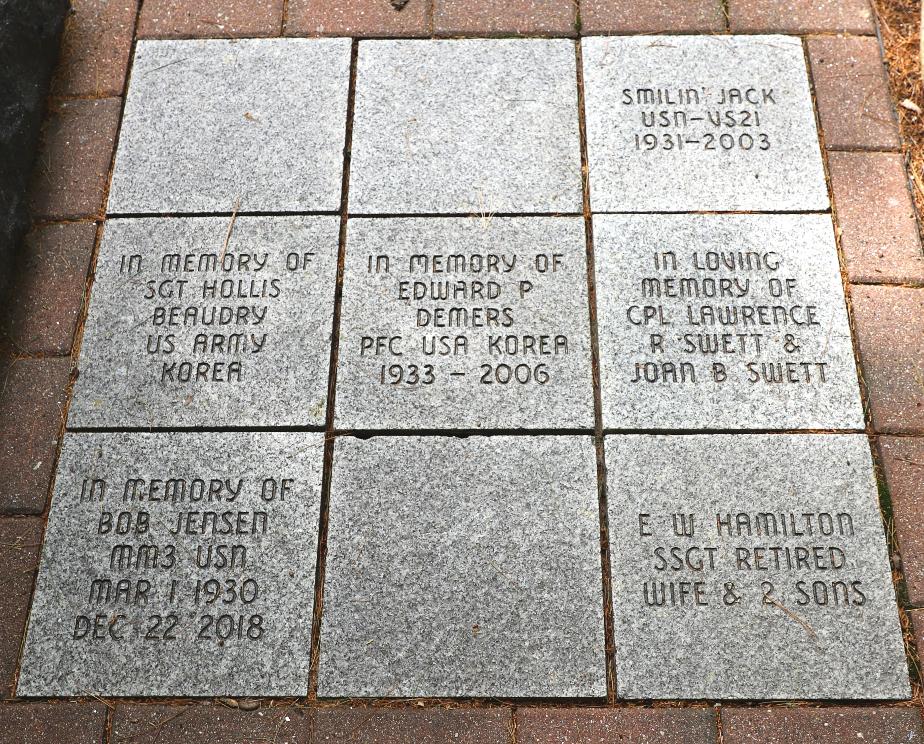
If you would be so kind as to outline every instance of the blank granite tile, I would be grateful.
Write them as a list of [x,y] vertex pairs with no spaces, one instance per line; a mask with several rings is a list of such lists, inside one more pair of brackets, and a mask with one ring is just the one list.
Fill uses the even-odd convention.
[[359,46],[350,182],[350,213],[458,213],[581,212],[582,204],[574,42],[567,40],[526,39],[362,41]]
[[622,698],[805,699],[904,699],[910,695],[907,666],[868,441],[864,435],[807,434],[607,436],[606,451],[616,657],[617,693]]
[[703,211],[803,211],[828,209],[828,199],[801,39],[781,36],[730,37],[726,36],[640,36],[632,37],[596,37],[582,40],[591,206],[595,212]]
[[325,418],[339,227],[338,217],[239,217],[233,222],[227,217],[112,219],[107,222],[97,264],[69,423],[73,427],[259,426],[322,426]]
[[861,152],[831,152],[827,155],[842,248],[850,281],[873,282],[924,283],[924,261],[914,206],[911,199],[902,155],[897,153]]
[[915,708],[861,707],[795,708],[744,708],[722,707],[723,744],[832,744],[840,742],[856,742],[860,744],[917,744],[924,739],[920,711]]
[[336,420],[338,427],[356,429],[592,428],[594,420],[584,229],[582,217],[482,218],[439,218],[351,219],[348,230],[338,363]]
[[830,217],[826,215],[596,215],[594,222],[603,422],[607,429],[861,429],[865,425],[843,287]]
[[322,697],[498,696],[503,697],[603,697],[606,692],[595,454],[591,436],[446,438],[414,437],[339,438],[335,445],[320,651],[318,693]]
[[266,211],[332,211],[339,210],[351,46],[348,39],[248,39],[244,40],[143,40],[137,44],[108,206],[109,213],[199,212]]
[[323,435],[308,433],[71,434],[65,439],[46,534],[17,691],[20,696],[301,696],[307,692],[323,447]]

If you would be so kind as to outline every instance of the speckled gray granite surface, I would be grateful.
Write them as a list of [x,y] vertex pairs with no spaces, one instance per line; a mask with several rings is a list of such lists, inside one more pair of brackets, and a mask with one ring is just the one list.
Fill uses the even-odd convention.
[[595,263],[603,422],[607,429],[863,429],[864,420],[847,312],[831,220],[825,215],[594,215]]
[[868,441],[864,435],[741,435],[609,436],[605,439],[618,696],[625,698],[804,699],[896,699],[910,696],[908,674]]
[[594,212],[705,211],[798,211],[827,209],[829,205],[802,42],[797,36],[659,36],[591,37],[582,40],[591,206]]
[[20,696],[189,696],[304,695],[307,691],[324,436],[315,433],[77,434],[66,436],[57,475],[17,691]]
[[108,205],[108,213],[232,212],[236,206],[245,211],[335,211],[339,209],[350,68],[350,39],[214,39],[206,40],[140,40],[136,45]]
[[592,428],[594,420],[584,227],[582,218],[459,218],[351,219],[348,226],[338,362],[336,426],[359,429]]
[[595,455],[592,437],[559,437],[476,437],[464,438],[378,437],[366,440],[340,437],[335,445],[319,670],[319,696],[403,696],[602,697],[606,692]]
[[535,39],[465,39],[461,40],[364,40],[359,43],[349,196],[351,213],[428,213],[581,212],[582,206],[574,41]]
[[71,427],[280,426],[323,426],[325,419],[339,229],[337,217],[239,217],[228,239],[229,217],[110,219],[105,226],[79,359],[79,373],[68,422]]

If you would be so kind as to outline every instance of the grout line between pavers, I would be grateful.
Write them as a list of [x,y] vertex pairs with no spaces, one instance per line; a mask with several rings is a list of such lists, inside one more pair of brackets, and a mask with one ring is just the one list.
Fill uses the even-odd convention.
[[575,43],[575,59],[578,119],[581,163],[582,191],[585,235],[588,315],[591,352],[591,361],[594,415],[594,430],[599,520],[599,527],[604,633],[604,644],[607,702],[613,704],[616,699],[615,645],[612,603],[611,567],[609,545],[608,512],[604,442],[600,380],[599,350],[597,327],[593,224],[591,208],[585,110],[582,43],[579,38]]
[[339,353],[340,324],[348,218],[348,198],[358,58],[358,40],[354,39],[351,44],[350,70],[344,140],[337,270],[331,338],[325,429],[325,445],[316,561],[314,603],[311,638],[308,699],[316,701],[319,672],[321,619],[323,610],[323,594],[325,575],[330,496],[333,462],[337,364]]

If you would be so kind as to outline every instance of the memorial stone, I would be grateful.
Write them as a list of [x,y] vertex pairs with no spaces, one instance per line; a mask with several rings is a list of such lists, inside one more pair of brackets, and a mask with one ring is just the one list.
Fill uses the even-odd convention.
[[235,209],[270,212],[313,211],[338,211],[340,207],[350,62],[350,39],[214,39],[210,40],[139,40],[135,53],[108,204],[108,213],[231,212]]
[[574,43],[569,40],[535,39],[464,39],[460,40],[364,40],[359,43],[349,196],[351,214],[382,214],[566,212],[582,212],[582,190]]
[[75,433],[65,438],[44,544],[18,686],[21,696],[237,696],[258,695],[301,696],[307,694],[324,436],[318,433],[245,433],[131,434]]
[[336,417],[337,427],[353,429],[401,429],[592,428],[594,423],[585,247],[583,219],[575,217],[489,218],[446,218],[351,219],[348,226],[340,333]]
[[603,423],[609,429],[863,429],[864,419],[839,264],[830,218],[826,215],[595,215],[594,228]]
[[593,37],[582,40],[587,138],[591,204],[594,212],[773,211],[826,210],[829,205],[802,43],[796,36],[653,36]]
[[605,437],[618,697],[665,699],[896,699],[910,696],[905,653],[869,447],[866,436],[829,434],[624,436]]
[[339,220],[335,217],[243,217],[111,219],[105,225],[79,364],[80,369],[69,417],[70,427],[285,426],[324,426],[335,289]]
[[410,437],[338,438],[334,453],[319,669],[318,694],[323,697],[342,696],[412,697],[417,696],[602,697],[606,694],[598,503],[594,444],[591,436],[465,437]]

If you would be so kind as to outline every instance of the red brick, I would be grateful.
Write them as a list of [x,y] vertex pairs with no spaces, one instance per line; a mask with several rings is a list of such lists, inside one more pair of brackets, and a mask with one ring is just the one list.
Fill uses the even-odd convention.
[[229,38],[277,36],[281,34],[284,0],[144,0],[138,30],[138,37],[179,38]]
[[912,604],[924,604],[924,439],[901,437],[879,437],[879,449],[885,478],[891,498],[894,524],[902,561],[903,573],[909,599]]
[[851,291],[854,323],[864,381],[866,385],[874,430],[881,433],[924,433],[924,289],[866,285],[852,285]]
[[472,36],[512,35],[542,35],[561,36],[576,35],[577,0],[433,0],[433,34],[445,36],[467,35]]
[[121,106],[121,99],[107,98],[95,100],[75,100],[60,102],[49,112],[43,133],[43,142],[36,162],[31,190],[31,210],[36,219],[62,219],[100,216],[102,212]]
[[610,33],[712,32],[725,30],[725,17],[720,0],[638,0],[628,3],[623,0],[582,0],[580,13],[581,21],[581,32],[585,34]]
[[430,0],[409,0],[400,11],[395,9],[388,0],[343,0],[339,2],[332,0],[289,0],[286,27],[286,34],[300,36],[412,37],[429,36],[431,27]]
[[908,613],[911,619],[915,645],[917,649],[918,659],[924,658],[924,609],[912,610]]
[[40,518],[1,518],[0,523],[0,619],[0,700],[13,695],[14,678],[26,624],[28,611],[42,539],[43,524]]
[[808,39],[808,48],[818,108],[826,145],[830,149],[896,150],[901,147],[890,97],[885,69],[880,56],[878,41],[873,37],[817,37]]
[[105,737],[106,707],[98,703],[78,703],[58,701],[50,703],[17,703],[0,705],[0,744],[103,744]]
[[243,711],[218,704],[184,705],[174,706],[159,704],[121,704],[116,707],[112,722],[111,744],[213,744],[217,742],[275,742],[293,744],[316,744],[310,738],[309,718],[305,709],[287,705],[250,711]]
[[27,237],[15,268],[9,292],[9,311],[3,322],[3,327],[16,350],[23,354],[70,355],[75,329],[83,306],[87,276],[95,242],[96,224],[89,222],[49,224],[35,228]]
[[38,514],[43,512],[48,496],[63,418],[71,365],[70,357],[53,359],[20,359],[13,362],[0,381],[0,513],[17,513]]
[[879,283],[924,283],[924,261],[914,206],[910,195],[902,155],[888,153],[830,152],[829,167],[843,250],[850,281]]
[[53,94],[59,96],[88,97],[120,96],[123,91],[137,12],[138,0],[72,0],[72,9],[66,20],[62,43],[61,56],[52,85]]
[[920,714],[918,708],[875,708],[871,707],[857,708],[844,707],[828,708],[721,708],[724,744],[825,744],[839,742],[861,742],[865,744],[903,744],[924,740]]
[[635,744],[714,744],[717,736],[715,717],[709,709],[657,709],[635,708],[604,709],[586,708],[564,709],[520,708],[517,712],[517,744],[611,744],[617,742],[631,742]]
[[844,32],[858,34],[875,34],[875,15],[868,0],[729,0],[730,26],[732,32],[777,32],[797,34],[827,32]]
[[510,744],[512,721],[510,710],[501,708],[454,709],[446,708],[338,708],[320,708],[317,713],[315,738],[311,744],[443,744],[447,742],[454,744]]

